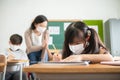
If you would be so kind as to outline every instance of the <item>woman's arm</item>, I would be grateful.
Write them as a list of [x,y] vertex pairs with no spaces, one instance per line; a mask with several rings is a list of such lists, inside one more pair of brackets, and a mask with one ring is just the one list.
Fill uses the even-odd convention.
[[52,60],[53,58],[53,57],[51,53],[48,48],[45,48],[42,50],[41,59],[43,59],[46,51],[47,55],[48,53],[49,60]]
[[24,37],[25,35],[25,41],[27,49],[27,53],[38,51],[40,51],[45,45],[44,44],[41,46],[33,46],[32,43],[30,36],[30,30],[28,30],[26,31]]
[[53,58],[53,56],[48,48],[46,48],[48,54],[49,60],[52,60]]
[[49,41],[48,43],[49,37],[49,33],[47,29],[44,33],[42,42],[46,43],[45,47],[42,52],[41,58],[43,58],[45,53],[46,51],[47,53],[50,61],[51,60],[52,60],[53,57],[48,47],[48,45]]

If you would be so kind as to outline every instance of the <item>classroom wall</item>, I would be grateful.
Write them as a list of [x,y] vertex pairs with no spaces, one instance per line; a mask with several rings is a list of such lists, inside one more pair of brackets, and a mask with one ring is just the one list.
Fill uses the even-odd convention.
[[[47,16],[49,20],[50,19],[86,19],[101,19],[105,21],[110,18],[120,18],[120,0],[0,0],[0,51],[4,50],[5,48],[9,46],[8,44],[9,38],[11,34],[16,33],[20,34],[23,36],[25,31],[30,25],[34,17],[40,14],[43,14]],[[23,40],[22,48],[25,49],[25,44]]]
[[[118,16],[120,20],[120,5],[117,7],[119,7],[118,10]],[[118,3],[120,4],[120,0],[119,1]]]

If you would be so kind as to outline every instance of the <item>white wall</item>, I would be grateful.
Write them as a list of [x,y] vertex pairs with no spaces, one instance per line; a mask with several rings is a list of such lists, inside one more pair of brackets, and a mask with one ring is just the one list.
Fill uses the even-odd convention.
[[119,0],[118,5],[119,3],[118,8],[118,16],[120,20],[120,0]]
[[[23,35],[26,29],[30,26],[31,22],[35,16],[40,15],[38,14],[43,14],[49,18],[47,19],[102,19],[105,21],[110,18],[120,18],[120,0],[0,0],[0,50],[2,50],[9,46],[8,45],[9,38],[11,34],[16,33]],[[23,47],[25,50],[25,44],[23,41]]]

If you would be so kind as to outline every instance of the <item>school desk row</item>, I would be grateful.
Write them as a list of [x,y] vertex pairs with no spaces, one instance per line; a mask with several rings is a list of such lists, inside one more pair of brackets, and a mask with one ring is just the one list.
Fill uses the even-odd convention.
[[20,67],[20,79],[18,80],[22,80],[22,74],[23,70],[22,72],[23,66],[22,65],[23,63],[29,61],[27,60],[9,60],[5,63],[6,62],[2,62],[4,63],[0,62],[0,72],[4,73],[2,74],[2,78],[0,80],[5,80],[5,77],[7,65],[10,65],[8,66],[12,65],[10,66],[15,65],[21,66]]
[[120,66],[115,66],[107,65],[97,64],[81,65],[70,65],[54,64],[35,64],[24,68],[23,71],[26,72],[34,72],[36,74],[37,80],[120,80]]
[[[55,64],[40,64],[42,63],[31,65],[22,69],[22,67],[20,64],[21,68],[20,73],[22,78],[22,75],[22,70],[27,73],[28,72],[34,72],[36,75],[37,80],[49,80],[47,79],[52,80],[103,80],[101,79],[106,80],[120,80],[120,76],[119,78],[120,72],[120,66],[107,65],[97,64],[81,65],[71,65]],[[7,62],[10,64],[21,63],[25,62],[25,60],[24,60],[12,60]],[[4,70],[3,69],[3,66],[6,64],[0,63],[0,71]],[[23,79],[21,78],[19,79],[21,80]]]

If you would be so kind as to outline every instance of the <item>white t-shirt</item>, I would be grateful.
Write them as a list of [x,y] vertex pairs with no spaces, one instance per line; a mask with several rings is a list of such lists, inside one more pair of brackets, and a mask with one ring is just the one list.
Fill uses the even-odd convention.
[[[16,51],[12,51],[8,49],[7,48],[4,52],[4,54],[7,58],[9,54],[13,54],[15,58],[15,59],[28,60],[27,54],[22,50],[20,49]],[[13,66],[8,65],[7,67],[7,71],[17,71],[21,68],[17,65],[11,65]],[[25,62],[24,64],[23,62],[23,67],[26,66],[30,65],[29,64],[29,62]]]
[[41,46],[42,44],[42,38],[43,34],[42,34],[39,36],[38,36],[32,31],[31,37],[32,39],[32,45],[35,46]]

